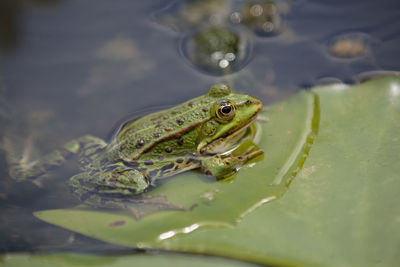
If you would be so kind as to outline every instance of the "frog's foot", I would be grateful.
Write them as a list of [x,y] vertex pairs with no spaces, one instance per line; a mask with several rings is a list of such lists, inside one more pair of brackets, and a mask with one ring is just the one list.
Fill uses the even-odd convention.
[[220,180],[231,176],[239,170],[244,164],[250,160],[255,158],[263,154],[263,150],[258,148],[254,150],[254,146],[249,148],[243,154],[236,156],[230,156],[226,157],[222,156],[218,156],[202,159],[202,171],[207,174],[213,176],[217,179]]
[[70,153],[64,150],[58,150],[54,151],[38,160],[31,161],[30,159],[32,147],[33,146],[31,137],[27,139],[24,146],[24,150],[21,156],[16,155],[13,149],[14,146],[8,138],[4,138],[3,141],[2,147],[6,152],[6,158],[10,177],[18,181],[32,180],[35,184],[40,185],[38,181],[42,178],[46,176],[48,170],[56,166],[60,166],[65,159]]
[[[137,195],[144,191],[149,186],[150,181],[145,174],[136,170],[118,166],[111,171],[101,172],[102,171],[83,172],[72,177],[69,182],[73,192],[85,205],[96,208],[128,210],[138,219],[150,213],[163,210],[184,210],[184,207],[167,201],[166,196],[151,196]],[[109,168],[115,166],[108,166]]]
[[21,158],[13,153],[11,141],[5,138],[3,141],[3,147],[7,152],[7,161],[9,168],[9,173],[11,177],[18,181],[30,180],[34,181],[38,178],[44,177],[50,169],[60,166],[66,161],[69,156],[84,151],[92,152],[93,149],[100,149],[106,146],[106,143],[102,140],[94,136],[86,135],[71,141],[62,147],[48,154],[37,160],[31,161],[28,160],[32,144],[29,141]]
[[134,169],[118,168],[110,171],[89,171],[80,173],[74,176],[70,179],[69,184],[74,194],[78,196],[82,201],[86,199],[88,194],[113,195],[121,195],[119,196],[138,194],[144,191],[149,185],[150,181],[146,175]]

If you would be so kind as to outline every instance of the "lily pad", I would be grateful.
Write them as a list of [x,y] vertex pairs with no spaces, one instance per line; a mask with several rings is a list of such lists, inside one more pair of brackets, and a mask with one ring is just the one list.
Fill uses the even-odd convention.
[[41,255],[39,254],[34,255],[18,254],[10,254],[3,257],[0,256],[0,261],[2,266],[26,266],[37,267],[70,266],[85,266],[83,267],[92,266],[122,267],[139,266],[190,266],[194,267],[199,266],[221,267],[228,266],[255,266],[254,264],[246,263],[224,258],[191,255],[175,254],[170,253],[158,254],[114,255],[92,255],[66,253],[62,254]]
[[396,204],[400,190],[400,165],[398,161],[400,153],[400,76],[392,75],[377,78],[351,87],[341,84],[323,86],[299,94],[284,102],[271,106],[266,114],[270,121],[261,125],[262,129],[259,145],[265,152],[264,159],[252,167],[240,170],[236,178],[228,183],[205,180],[202,176],[194,174],[179,175],[160,184],[151,194],[165,194],[170,201],[185,207],[186,211],[166,211],[149,215],[138,221],[129,215],[120,213],[80,210],[53,210],[36,212],[35,215],[43,220],[104,241],[128,246],[220,255],[260,263],[302,265],[350,265],[395,265],[400,259],[400,207]]
[[[294,171],[298,168],[297,163],[303,154],[303,149],[312,131],[311,123],[314,115],[314,95],[304,92],[298,96],[269,110],[267,114],[272,119],[263,125],[262,136],[258,136],[259,144],[265,151],[264,159],[253,166],[240,170],[235,178],[226,182],[218,182],[213,178],[209,178],[202,174],[190,172],[160,181],[152,191],[148,192],[147,196],[158,197],[164,195],[170,204],[174,204],[185,209],[176,211],[171,210],[155,213],[145,216],[139,220],[127,212],[98,211],[85,209],[67,209],[36,212],[36,216],[44,220],[81,233],[110,242],[123,243],[128,246],[139,246],[143,247],[153,242],[157,242],[181,233],[187,233],[202,227],[227,228],[233,228],[240,218],[260,204],[277,198],[285,192]],[[273,154],[272,151],[281,151]]]

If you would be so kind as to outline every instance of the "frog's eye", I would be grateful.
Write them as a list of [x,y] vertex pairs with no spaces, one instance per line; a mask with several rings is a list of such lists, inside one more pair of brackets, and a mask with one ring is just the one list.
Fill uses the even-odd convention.
[[224,101],[221,102],[216,111],[216,117],[224,121],[228,121],[232,120],[235,115],[236,112],[234,104],[232,102],[224,100]]

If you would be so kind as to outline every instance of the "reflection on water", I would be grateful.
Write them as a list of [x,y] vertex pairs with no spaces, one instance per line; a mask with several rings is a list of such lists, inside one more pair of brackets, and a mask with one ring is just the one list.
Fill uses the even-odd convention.
[[232,0],[192,0],[190,1],[175,1],[160,9],[154,12],[153,15],[157,22],[174,30],[183,32],[198,29],[204,26],[208,27],[211,26],[217,27],[225,24],[231,10]]
[[245,25],[252,31],[258,35],[263,36],[270,36],[278,34],[283,30],[284,23],[283,21],[282,14],[287,12],[287,4],[281,0],[277,2],[268,0],[264,1],[251,1],[243,5],[239,11],[234,12],[230,15],[230,19],[232,23],[237,24],[241,23]]
[[193,1],[178,1],[154,13],[155,20],[162,25],[175,30],[181,33],[187,33],[181,44],[182,55],[188,58],[192,65],[203,71],[213,75],[227,75],[238,71],[244,67],[250,57],[253,46],[251,33],[253,33],[259,36],[270,37],[278,34],[283,31],[283,24],[282,14],[287,13],[288,9],[286,2],[281,1],[277,2],[271,1],[255,1],[245,2],[229,0],[212,0],[202,1],[197,0]]
[[[0,251],[49,250],[80,250],[91,247],[99,251],[122,251],[123,248],[110,246],[40,222],[31,215],[34,210],[68,207],[77,204],[65,184],[66,179],[77,172],[77,163],[72,161],[59,170],[54,170],[38,185],[27,182],[15,183],[8,176],[8,169],[5,162],[5,153],[14,153],[27,162],[34,160],[73,138],[86,134],[105,137],[117,120],[144,108],[155,108],[161,105],[175,105],[193,97],[206,93],[210,85],[226,79],[236,91],[248,93],[262,99],[265,104],[282,99],[298,91],[302,85],[309,86],[317,82],[328,83],[336,80],[353,81],[354,75],[368,71],[399,70],[400,38],[398,31],[398,5],[396,0],[374,1],[337,1],[333,2],[309,1],[237,1],[219,0],[197,1],[170,1],[167,6],[163,0],[141,1],[72,0],[68,1],[44,0],[2,0],[0,4],[0,117],[1,124],[0,178],[0,204],[2,208],[0,219]],[[198,54],[192,46],[181,54],[178,47],[211,26],[250,38],[251,54],[244,48],[243,64],[228,72],[219,72],[220,76],[213,76],[211,72],[199,72],[203,67],[191,67],[182,56],[192,55],[191,60],[196,61]],[[230,65],[240,58],[240,47],[228,49],[207,45],[208,58],[215,61],[219,67]],[[210,53],[209,46],[216,51]]]
[[194,66],[212,75],[222,75],[231,74],[243,68],[251,56],[251,43],[247,34],[243,32],[236,31],[229,28],[217,28],[213,27],[203,29],[184,39],[181,43],[182,54],[189,59]]
[[85,83],[76,89],[76,94],[81,97],[89,97],[99,93],[99,90],[104,90],[112,93],[116,87],[120,87],[127,83],[137,80],[143,77],[146,73],[150,73],[154,68],[155,62],[151,59],[143,56],[135,40],[132,39],[127,36],[119,35],[108,41],[105,44],[94,51],[94,57],[99,61],[96,65],[92,67]]

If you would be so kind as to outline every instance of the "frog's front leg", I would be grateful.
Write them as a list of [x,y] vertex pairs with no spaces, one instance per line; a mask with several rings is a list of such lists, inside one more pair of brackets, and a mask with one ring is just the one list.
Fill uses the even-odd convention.
[[39,177],[47,173],[51,169],[62,165],[66,161],[68,157],[74,154],[81,153],[92,153],[101,149],[105,147],[106,143],[101,139],[90,135],[86,135],[71,141],[66,144],[61,148],[54,151],[35,161],[24,164],[21,163],[21,160],[12,153],[7,153],[7,161],[8,163],[10,176],[17,180],[21,181],[29,179],[34,179]]
[[232,175],[238,171],[246,162],[259,156],[263,154],[262,150],[258,148],[254,150],[254,147],[250,147],[246,152],[240,155],[236,156],[231,155],[229,156],[216,156],[202,159],[202,166],[201,168],[204,173],[214,176],[218,180],[226,178]]

